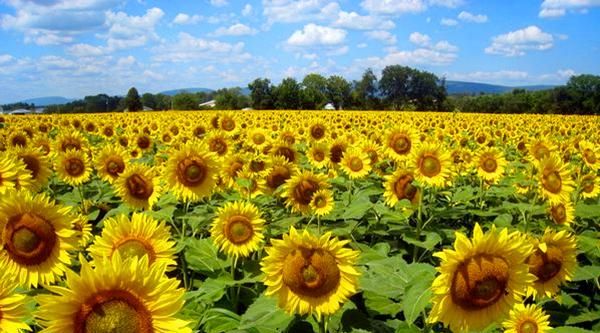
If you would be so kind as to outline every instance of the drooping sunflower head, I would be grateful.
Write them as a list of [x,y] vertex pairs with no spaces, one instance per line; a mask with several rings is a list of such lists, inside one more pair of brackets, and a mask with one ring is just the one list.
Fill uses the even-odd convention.
[[536,279],[533,284],[529,289],[529,293],[537,297],[547,296],[550,297],[557,293],[561,284],[571,279],[577,266],[576,253],[576,241],[573,235],[564,230],[558,232],[548,227],[540,240],[534,240],[534,250],[527,260],[530,273],[535,275]]
[[393,160],[399,162],[403,161],[408,158],[417,142],[417,135],[414,129],[406,126],[397,126],[387,131],[384,140],[384,148],[388,157]]
[[123,149],[118,146],[107,144],[96,155],[95,164],[98,174],[102,179],[112,184],[119,176],[125,170],[128,159],[127,154],[124,149]]
[[132,163],[126,169],[117,179],[114,184],[116,194],[127,204],[132,207],[138,209],[148,209],[152,208],[159,198],[161,189],[159,179],[155,174],[153,169],[147,165]]
[[275,157],[276,156],[281,156],[285,158],[289,162],[294,163],[298,163],[299,155],[297,151],[294,146],[283,141],[279,141],[274,143],[270,151],[271,156]]
[[193,141],[189,141],[177,150],[172,152],[165,168],[166,178],[170,188],[180,200],[195,202],[211,194],[216,184],[216,177],[222,167],[217,155],[208,151],[205,146]]
[[275,295],[278,299],[279,306],[289,313],[296,313],[302,315],[314,314],[319,318],[324,315],[330,315],[336,312],[345,301],[357,291],[357,281],[359,273],[355,266],[360,252],[344,247],[349,241],[341,241],[327,233],[319,237],[309,234],[306,230],[301,233],[291,226],[289,234],[284,235],[282,240],[272,239],[270,247],[266,249],[267,255],[261,262],[261,269],[265,274],[264,283],[267,287],[266,295]]
[[134,257],[140,258],[144,256],[148,256],[148,261],[151,265],[155,264],[164,265],[168,268],[176,265],[175,258],[175,242],[170,239],[171,235],[168,227],[164,222],[160,222],[143,213],[133,213],[130,219],[125,215],[120,215],[116,217],[105,220],[101,236],[96,236],[94,243],[87,249],[95,263],[103,257],[112,257],[117,251],[123,259]]
[[506,333],[549,333],[551,328],[549,325],[549,315],[546,315],[541,308],[534,304],[527,305],[521,304],[516,304],[509,314],[509,318],[503,323],[504,331]]
[[266,193],[272,193],[282,186],[288,179],[290,179],[297,169],[295,164],[289,162],[282,156],[276,156],[270,158],[269,165],[270,166],[269,171],[265,178],[265,187]]
[[331,167],[336,167],[340,163],[348,147],[348,142],[346,138],[339,138],[334,140],[329,144],[328,163]]
[[80,185],[89,180],[92,171],[91,164],[87,155],[83,150],[68,150],[67,152],[58,154],[54,167],[59,179],[70,185],[75,186]]
[[416,180],[425,185],[436,187],[445,187],[450,181],[452,174],[450,154],[445,151],[442,147],[436,144],[428,143],[424,143],[417,148],[413,150],[409,159],[409,166],[413,168],[415,177]]
[[250,203],[238,201],[236,202],[229,202],[217,211],[217,216],[213,222],[211,229],[211,237],[216,245],[229,256],[236,257],[247,257],[253,252],[259,249],[263,241],[264,236],[262,231],[265,221],[260,217],[260,213],[257,207]]
[[357,148],[353,149],[348,149],[344,154],[340,164],[343,171],[352,179],[358,179],[367,177],[371,169],[371,165],[369,156],[364,152]]
[[569,226],[574,220],[575,216],[575,210],[571,201],[567,201],[565,202],[561,202],[549,205],[548,214],[550,219],[554,224],[559,225]]
[[525,295],[527,287],[535,278],[529,272],[528,266],[525,261],[531,250],[531,246],[524,242],[520,236],[515,233],[509,234],[506,228],[499,231],[493,226],[491,230],[484,234],[480,226],[476,224],[473,231],[473,238],[469,239],[461,233],[457,232],[453,250],[448,249],[433,254],[442,260],[438,269],[441,274],[435,278],[432,286],[433,298],[433,308],[430,314],[429,321],[434,322],[440,321],[456,332],[467,332],[471,330],[482,330],[490,324],[504,318],[509,312],[513,305]]
[[498,182],[503,176],[507,163],[502,153],[498,149],[494,148],[484,148],[478,153],[476,158],[477,164],[477,173],[480,177],[486,181],[494,183]]
[[384,201],[388,206],[393,207],[401,200],[407,199],[413,204],[417,203],[421,194],[420,190],[413,184],[414,174],[412,171],[404,169],[397,169],[393,174],[385,177],[385,182]]
[[286,200],[286,206],[291,207],[292,211],[296,212],[307,213],[310,211],[310,204],[313,199],[314,194],[321,189],[326,189],[330,187],[326,175],[316,174],[305,170],[291,177],[284,185],[284,191],[282,195]]
[[579,149],[584,163],[592,170],[597,171],[600,167],[600,153],[598,148],[592,143],[588,141],[580,141],[579,144]]
[[316,192],[315,193],[311,202],[310,205],[313,213],[318,216],[323,216],[329,214],[333,210],[335,202],[334,203],[333,193],[331,190],[323,189]]
[[118,252],[110,258],[105,257],[93,266],[80,255],[81,269],[79,275],[69,271],[67,274],[66,287],[51,287],[47,289],[55,294],[38,296],[39,309],[37,313],[38,322],[45,328],[44,332],[52,333],[67,332],[81,333],[88,332],[116,332],[121,333],[130,332],[141,333],[164,332],[176,332],[191,333],[191,329],[187,327],[188,322],[175,317],[184,304],[184,289],[178,287],[180,282],[165,275],[165,265],[148,265],[148,257],[122,259]]
[[66,271],[70,261],[69,251],[74,250],[78,244],[75,233],[72,229],[72,218],[70,208],[57,206],[52,203],[48,197],[42,194],[33,196],[24,191],[8,191],[0,200],[0,229],[1,235],[0,266],[22,285],[27,287],[31,286],[36,287],[40,284],[52,284]]
[[570,201],[570,195],[574,188],[574,182],[571,178],[571,175],[568,166],[563,163],[559,156],[555,154],[551,154],[550,156],[540,161],[539,166],[539,178],[541,195],[551,203],[556,203]]
[[0,274],[0,326],[5,333],[18,333],[24,331],[32,331],[26,323],[29,311],[26,304],[27,296],[16,292],[17,284],[12,281],[15,279],[7,275],[4,272]]

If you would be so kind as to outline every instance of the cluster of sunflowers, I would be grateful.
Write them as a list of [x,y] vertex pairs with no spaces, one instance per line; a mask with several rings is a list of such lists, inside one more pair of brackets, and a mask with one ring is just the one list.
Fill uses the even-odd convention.
[[[373,325],[387,315],[389,329],[465,332],[500,328],[509,333],[548,333],[553,320],[544,311],[545,302],[560,302],[561,288],[578,274],[578,240],[596,240],[586,251],[600,253],[597,240],[600,215],[600,137],[597,131],[600,121],[595,117],[516,116],[394,112],[237,112],[218,111],[84,115],[0,116],[0,332],[19,332],[38,328],[43,332],[152,332],[233,331],[240,326],[239,316],[262,294],[277,299],[284,325],[270,331],[284,330],[305,320],[321,332],[345,331],[338,313],[364,310]],[[369,258],[386,260],[392,257],[412,267],[438,269],[419,295],[419,312],[410,316],[404,306],[396,307],[404,295],[361,289],[371,278],[386,279],[371,269]],[[597,293],[599,255],[582,259],[592,269],[585,287]],[[221,294],[207,287],[227,274],[226,267],[231,270]],[[233,317],[231,326],[213,324],[215,316]],[[210,299],[203,308],[194,303]],[[383,255],[373,249],[388,248]],[[387,305],[376,308],[374,300]],[[464,233],[472,229],[471,240]]]

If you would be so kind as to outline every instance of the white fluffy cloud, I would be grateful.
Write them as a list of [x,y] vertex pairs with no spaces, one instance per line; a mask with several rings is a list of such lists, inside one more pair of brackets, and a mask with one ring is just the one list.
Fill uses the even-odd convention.
[[297,30],[287,39],[287,44],[291,46],[313,46],[322,45],[329,46],[342,44],[345,40],[347,33],[345,30],[322,26],[311,23],[304,26],[302,30]]
[[493,38],[492,43],[489,47],[485,48],[485,52],[489,54],[495,54],[507,56],[521,56],[526,54],[526,51],[533,50],[546,50],[553,47],[554,38],[551,34],[544,32],[537,26],[528,26],[528,27],[497,36]]
[[336,20],[333,24],[333,26],[338,27],[350,29],[363,30],[372,30],[374,29],[387,30],[395,28],[395,25],[393,21],[380,18],[376,16],[369,15],[363,16],[355,12],[350,12],[340,11]]
[[458,47],[445,40],[440,41],[436,43],[432,43],[429,35],[416,32],[414,32],[409,35],[409,41],[414,44],[422,48],[426,48],[437,51],[450,53],[454,53],[458,52]]
[[365,0],[361,2],[361,6],[367,11],[372,13],[394,15],[398,15],[406,13],[417,13],[425,11],[428,8],[425,2],[421,0]]
[[515,81],[524,80],[529,78],[529,74],[525,71],[509,70],[501,70],[499,71],[479,71],[467,73],[446,73],[446,75],[449,79],[456,80],[469,81],[482,82]]
[[217,29],[212,35],[217,36],[238,36],[253,35],[257,33],[257,30],[250,27],[241,23],[237,23],[232,25],[228,27],[222,27]]
[[568,11],[573,12],[586,12],[590,8],[600,6],[600,0],[544,0],[540,7],[539,17],[544,18],[548,18],[564,16]]
[[178,35],[178,39],[172,43],[165,43],[153,49],[154,53],[153,60],[160,62],[186,62],[202,60],[219,63],[238,62],[244,62],[250,59],[251,55],[244,51],[245,44],[241,42],[235,43],[228,43],[215,40],[209,40],[195,37],[190,34],[182,32]]
[[110,50],[116,50],[142,46],[146,44],[151,40],[158,40],[159,38],[155,31],[155,27],[160,20],[164,16],[164,12],[159,8],[155,7],[147,10],[145,15],[141,16],[130,16],[123,12],[106,12],[106,24],[109,28],[107,36],[107,45]]
[[202,17],[198,15],[189,15],[184,13],[181,13],[177,14],[172,23],[175,24],[184,25],[188,25],[195,24],[201,21]]
[[248,4],[246,4],[242,10],[242,16],[246,16],[245,17],[249,16],[253,14],[253,9],[252,5]]
[[476,23],[483,23],[487,22],[488,18],[486,15],[480,14],[473,14],[469,12],[465,11],[461,11],[458,16],[458,19],[462,21]]
[[210,0],[211,5],[215,6],[216,7],[222,7],[228,5],[228,1],[226,0]]
[[263,14],[267,19],[267,24],[272,24],[277,22],[286,23],[290,23],[314,20],[329,20],[336,17],[338,12],[340,11],[340,7],[338,3],[327,0],[263,0]]
[[373,30],[375,31],[370,31],[365,33],[365,34],[368,38],[381,41],[384,43],[389,45],[396,44],[397,40],[396,36],[388,31],[382,30]]
[[409,35],[409,40],[410,42],[419,46],[425,46],[429,45],[430,41],[430,37],[428,35],[419,33],[420,32],[414,32]]
[[454,8],[461,6],[465,3],[464,2],[463,0],[429,0],[429,3],[432,5],[443,6],[443,7]]
[[443,18],[440,20],[440,24],[446,26],[454,26],[458,25],[458,21],[454,19],[447,18]]

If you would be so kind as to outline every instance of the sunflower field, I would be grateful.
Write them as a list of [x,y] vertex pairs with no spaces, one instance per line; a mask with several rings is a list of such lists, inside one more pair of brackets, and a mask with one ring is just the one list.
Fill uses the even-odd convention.
[[0,116],[0,332],[97,333],[224,332],[272,333],[277,332],[439,332],[577,333],[600,332],[600,118],[591,116],[505,115],[416,112],[232,111],[170,112],[13,116]]

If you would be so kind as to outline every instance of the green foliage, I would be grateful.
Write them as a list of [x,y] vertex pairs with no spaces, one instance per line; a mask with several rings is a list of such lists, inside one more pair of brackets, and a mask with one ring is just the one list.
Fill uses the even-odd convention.
[[141,99],[137,90],[135,87],[131,87],[133,88],[130,88],[124,101],[125,106],[125,110],[126,109],[133,112],[134,111],[139,111],[143,109],[143,105],[141,101]]

